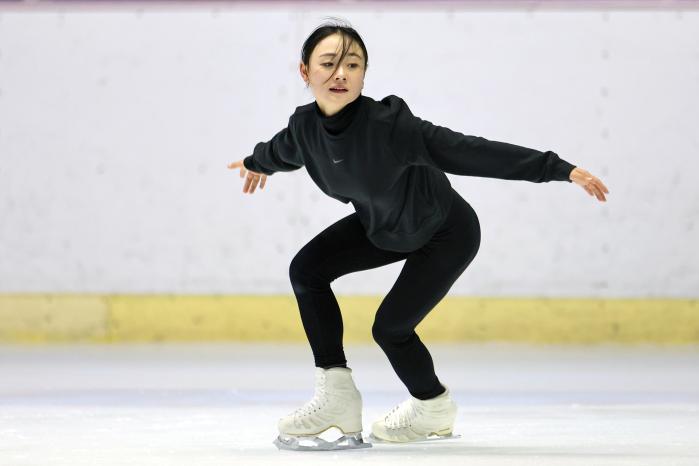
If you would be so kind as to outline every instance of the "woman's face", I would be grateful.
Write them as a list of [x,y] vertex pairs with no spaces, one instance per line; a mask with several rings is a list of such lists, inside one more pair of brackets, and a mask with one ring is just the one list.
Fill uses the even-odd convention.
[[[364,55],[359,44],[353,43],[337,70],[333,73],[342,50],[342,36],[337,33],[327,37],[318,43],[311,55],[308,68],[302,61],[300,65],[301,75],[313,93],[322,112],[328,116],[336,113],[349,103],[355,100],[360,94],[364,84],[365,69],[364,64]],[[330,90],[337,87],[347,89],[344,91],[336,91]]]

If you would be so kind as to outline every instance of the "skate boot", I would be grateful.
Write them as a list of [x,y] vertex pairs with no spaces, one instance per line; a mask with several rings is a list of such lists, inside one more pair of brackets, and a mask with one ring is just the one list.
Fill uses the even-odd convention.
[[[279,437],[273,442],[279,449],[300,450],[333,450],[371,447],[371,443],[365,443],[362,438],[362,398],[351,377],[351,369],[342,367],[326,369],[316,367],[315,376],[315,390],[313,398],[295,411],[280,419],[278,423]],[[342,432],[338,439],[329,440],[320,436],[331,430]]]
[[437,397],[427,400],[420,400],[412,396],[394,408],[381,419],[373,423],[370,438],[378,442],[411,442],[429,440],[437,440],[460,437],[452,434],[457,408],[450,396],[449,390],[445,387],[446,391]]

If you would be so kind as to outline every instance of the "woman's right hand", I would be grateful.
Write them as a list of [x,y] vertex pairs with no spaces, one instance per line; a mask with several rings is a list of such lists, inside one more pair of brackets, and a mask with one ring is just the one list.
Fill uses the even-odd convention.
[[230,163],[227,168],[231,169],[240,168],[240,176],[241,178],[245,177],[247,172],[247,177],[243,188],[243,192],[252,194],[255,190],[259,183],[261,189],[263,189],[266,183],[267,175],[260,173],[251,171],[245,168],[244,164],[242,159],[235,162]]

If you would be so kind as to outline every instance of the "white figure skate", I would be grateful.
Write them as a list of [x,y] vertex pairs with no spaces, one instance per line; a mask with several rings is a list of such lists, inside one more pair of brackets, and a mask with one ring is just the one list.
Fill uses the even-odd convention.
[[428,400],[420,400],[412,396],[394,408],[381,419],[373,423],[370,438],[378,443],[393,442],[402,443],[459,438],[459,435],[452,435],[457,408],[450,396],[449,390],[445,386],[446,390],[443,394]]
[[[334,450],[372,447],[370,443],[366,443],[362,438],[362,398],[351,377],[351,368],[336,367],[331,369],[315,368],[315,397],[296,410],[278,421],[279,437],[273,442],[279,449],[298,450]],[[321,439],[322,434],[337,428],[343,433],[340,437],[334,440]]]

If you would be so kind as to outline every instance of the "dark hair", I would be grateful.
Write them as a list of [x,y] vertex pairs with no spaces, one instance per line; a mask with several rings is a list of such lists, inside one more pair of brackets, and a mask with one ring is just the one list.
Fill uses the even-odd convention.
[[368,53],[361,37],[357,31],[346,21],[336,18],[331,17],[330,20],[317,27],[308,37],[302,46],[301,59],[308,69],[309,66],[311,54],[320,41],[333,34],[340,33],[342,37],[342,53],[332,74],[337,70],[337,68],[348,52],[354,42],[358,43],[362,50],[364,55],[364,64],[365,72],[368,65]]

